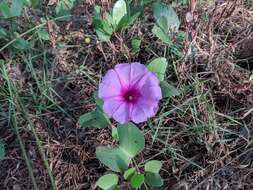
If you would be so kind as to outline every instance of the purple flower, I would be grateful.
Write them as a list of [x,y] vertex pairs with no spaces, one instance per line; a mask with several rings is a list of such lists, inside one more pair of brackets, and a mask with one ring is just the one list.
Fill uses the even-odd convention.
[[162,97],[161,89],[159,85],[159,81],[155,74],[149,71],[143,64],[137,63],[133,63],[129,64],[125,63],[116,65],[114,69],[110,69],[105,75],[102,80],[99,86],[99,97],[104,100],[103,108],[104,112],[110,117],[114,118],[118,122],[122,124],[132,121],[136,123],[144,122],[149,118],[155,115],[158,109],[158,105],[159,101]]

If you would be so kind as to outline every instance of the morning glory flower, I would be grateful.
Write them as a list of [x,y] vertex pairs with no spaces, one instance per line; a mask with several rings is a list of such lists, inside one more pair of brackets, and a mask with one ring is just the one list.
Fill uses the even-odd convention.
[[135,123],[140,123],[145,121],[149,118],[154,116],[158,109],[158,105],[159,101],[162,97],[161,89],[159,85],[159,81],[155,74],[149,71],[143,64],[137,63],[124,63],[122,64],[118,64],[112,69],[108,70],[104,77],[99,85],[99,97],[104,101],[103,108],[104,112],[110,117],[111,117],[121,124],[127,123],[131,121]]

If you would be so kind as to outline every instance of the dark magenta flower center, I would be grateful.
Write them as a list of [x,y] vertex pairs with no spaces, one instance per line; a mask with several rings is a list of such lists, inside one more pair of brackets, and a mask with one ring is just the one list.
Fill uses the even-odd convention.
[[130,88],[123,90],[122,95],[125,101],[130,103],[134,103],[135,102],[139,99],[140,95],[140,94],[139,90],[133,87],[130,87]]

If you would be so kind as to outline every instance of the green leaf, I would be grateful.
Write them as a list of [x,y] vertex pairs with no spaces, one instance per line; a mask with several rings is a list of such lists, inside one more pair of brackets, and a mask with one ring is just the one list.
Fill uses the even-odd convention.
[[136,171],[136,169],[135,168],[131,168],[127,170],[124,172],[124,179],[128,181],[130,181],[131,178],[135,175]]
[[162,92],[162,97],[165,98],[177,96],[181,95],[180,94],[179,90],[177,89],[172,85],[165,81],[162,81],[160,84]]
[[102,23],[102,28],[104,32],[108,35],[110,35],[114,32],[113,31],[112,27],[107,20],[103,20]]
[[138,52],[140,50],[141,40],[137,38],[135,38],[131,40],[131,45],[134,52]]
[[168,24],[166,18],[163,16],[161,16],[158,21],[158,25],[166,34],[168,30]]
[[172,42],[170,36],[163,31],[162,28],[156,25],[155,24],[152,30],[153,33],[163,42],[168,44],[172,44]]
[[98,109],[94,110],[96,111],[89,112],[80,116],[79,121],[80,126],[82,127],[86,127],[90,126],[96,128],[104,128],[108,126],[109,122],[109,120],[103,112]]
[[132,158],[142,151],[144,149],[145,141],[144,136],[140,130],[133,124],[131,123],[127,123],[129,124],[119,125],[118,127],[118,131],[120,148],[129,155],[130,158]]
[[93,24],[96,30],[100,31],[101,33],[105,33],[104,35],[110,36],[112,34],[113,30],[111,25],[112,19],[110,14],[108,14],[106,19],[104,21],[102,18],[100,12],[101,14],[101,7],[99,6],[95,6],[93,13]]
[[95,5],[93,12],[93,19],[100,20],[102,20],[101,13],[101,6]]
[[4,28],[0,27],[0,39],[5,38],[7,35],[6,30]]
[[19,38],[11,45],[15,48],[21,50],[30,49],[31,47],[31,45],[28,41],[21,38]]
[[144,175],[145,174],[135,174],[131,179],[131,185],[132,187],[137,189],[138,187],[139,189],[144,182],[144,178],[145,180]]
[[153,6],[154,17],[157,23],[158,23],[161,17],[165,17],[165,18],[167,22],[167,28],[166,32],[169,31],[177,31],[180,25],[180,22],[178,17],[176,13],[173,8],[170,7],[165,4],[161,3],[154,3]]
[[22,11],[23,5],[23,0],[13,0],[12,2],[11,11],[12,17],[19,16],[20,16]]
[[117,29],[124,29],[133,24],[135,20],[139,17],[140,13],[139,11],[138,13],[137,13],[131,16],[127,15],[126,15],[122,18],[117,26]]
[[39,0],[29,0],[30,4],[30,6],[35,7],[39,4]]
[[107,23],[112,27],[114,24],[112,13],[112,12],[111,10],[108,14],[107,12],[106,19]]
[[112,170],[116,172],[121,172],[127,169],[130,162],[130,159],[121,148],[106,147],[101,146],[96,148],[96,156],[101,162]]
[[79,119],[78,123],[79,123],[81,127],[87,127],[84,125],[86,125],[94,119],[94,110],[93,112],[89,112],[84,114],[79,117]]
[[141,12],[138,12],[130,16],[128,24],[128,26],[132,25],[135,21],[141,14]]
[[109,35],[104,32],[98,31],[100,30],[95,30],[95,31],[97,35],[100,40],[106,42],[110,41],[111,35]]
[[118,141],[119,139],[118,132],[116,127],[113,127],[112,130],[112,137],[113,139]]
[[161,169],[162,165],[161,161],[155,160],[150,160],[152,161],[148,161],[145,165],[144,168],[146,172],[157,173],[159,173],[160,169]]
[[109,146],[110,147],[98,147],[96,150],[96,154],[98,159],[104,164],[112,170],[118,172],[124,171],[127,169],[132,158],[144,149],[144,147],[145,141],[144,136],[138,128],[133,124],[129,123],[130,124],[121,125],[117,128],[119,139],[119,147],[114,148]]
[[55,11],[58,17],[59,16],[63,16],[68,15],[70,14],[70,10],[74,7],[75,0],[60,0],[57,4],[56,8],[55,6]]
[[96,128],[104,128],[108,126],[110,122],[107,116],[104,114],[103,109],[103,101],[98,97],[98,93],[96,90],[93,94],[93,97],[96,103],[96,110],[94,111],[89,112],[80,116],[79,121],[79,123],[81,127],[85,127],[90,126]]
[[111,36],[113,31],[112,27],[108,20],[103,20],[100,15],[100,7],[95,7],[94,11],[93,12],[93,23],[96,33],[98,37],[101,41],[110,41]]
[[161,40],[165,43],[170,44],[168,45],[172,45],[172,41],[168,31],[168,27],[166,18],[163,16],[161,16],[157,24],[155,24],[152,30],[153,33]]
[[161,187],[163,184],[163,180],[159,174],[155,173],[153,173],[147,172],[145,175],[145,181],[149,186],[154,187]]
[[112,190],[123,190],[118,186],[117,186]]
[[0,141],[0,160],[4,159],[5,153],[5,148],[4,144]]
[[46,41],[49,40],[49,35],[46,29],[43,28],[39,30],[38,33],[38,37],[42,40]]
[[120,22],[122,18],[126,15],[127,15],[127,5],[125,1],[126,0],[118,0],[115,4],[112,11],[112,16],[114,24],[114,27],[116,27]]
[[10,8],[9,5],[7,1],[4,1],[0,3],[0,11],[4,17],[5,18],[9,18],[17,16],[20,16],[22,11],[24,1],[22,0],[12,0],[12,3]]
[[160,81],[163,81],[165,76],[168,63],[167,62],[166,58],[162,57],[158,57],[160,58],[157,58],[150,62],[147,67],[151,72],[155,73]]
[[97,122],[99,127],[96,128],[104,128],[108,126],[109,125],[109,121],[108,117],[104,114],[105,113],[97,109],[95,111],[95,117],[97,121],[96,120],[96,124]]
[[96,91],[93,93],[93,97],[95,101],[96,105],[96,107],[100,109],[102,112],[103,110],[103,100],[98,97],[98,91]]
[[104,190],[114,190],[117,186],[119,178],[118,177],[116,174],[107,174],[103,176],[99,178],[100,179],[96,182],[96,186],[97,186]]
[[9,7],[7,2],[4,1],[0,3],[0,11],[4,18],[8,18],[12,17],[12,13],[10,8]]
[[123,17],[122,18],[119,23],[115,26],[115,30],[123,29],[129,27],[127,26],[131,24],[129,24],[130,22],[130,18],[132,18],[128,15],[126,15]]

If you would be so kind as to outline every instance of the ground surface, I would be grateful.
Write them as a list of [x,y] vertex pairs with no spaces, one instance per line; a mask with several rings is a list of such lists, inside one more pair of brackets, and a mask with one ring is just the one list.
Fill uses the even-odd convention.
[[[145,64],[154,57],[165,55],[169,63],[166,80],[171,82],[182,92],[180,96],[162,101],[159,112],[155,118],[138,126],[145,130],[147,147],[136,159],[141,163],[152,156],[163,161],[162,177],[166,180],[163,189],[207,189],[212,190],[227,189],[232,190],[253,189],[253,81],[252,77],[253,61],[253,5],[251,0],[198,2],[195,11],[195,20],[190,23],[185,22],[185,16],[189,9],[187,5],[176,5],[176,9],[181,21],[180,31],[184,32],[189,37],[182,41],[175,40],[175,44],[180,54],[176,54],[172,48],[165,52],[165,47],[152,33],[153,19],[150,7],[146,7],[144,16],[126,30],[113,35],[110,43],[99,43],[91,23],[91,14],[95,4],[102,5],[104,12],[113,6],[113,1],[78,0],[72,11],[72,18],[67,21],[48,21],[44,28],[49,31],[50,40],[41,42],[36,37],[36,30],[25,34],[24,38],[34,42],[34,48],[27,50],[16,50],[7,45],[0,53],[0,57],[5,63],[1,65],[0,88],[0,137],[6,148],[6,156],[0,163],[0,189],[8,189],[23,190],[32,189],[32,182],[19,142],[21,138],[39,189],[51,189],[50,176],[43,161],[38,141],[45,150],[45,155],[58,189],[63,190],[93,189],[95,182],[107,169],[95,158],[95,148],[99,145],[112,143],[110,129],[81,129],[77,122],[80,115],[94,109],[95,105],[92,95],[97,88],[102,74],[117,63],[137,61]],[[40,23],[40,18],[50,18],[52,5],[45,1],[40,8],[25,10],[23,14],[14,21],[0,20],[1,25],[10,31],[22,34]],[[141,50],[137,53],[131,50],[131,40],[134,36],[141,38]],[[16,37],[13,35],[7,40],[0,39],[0,48]],[[16,135],[19,130],[20,138]]]

